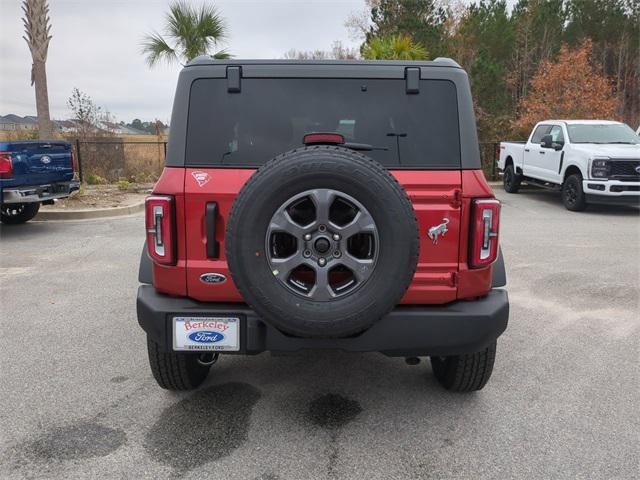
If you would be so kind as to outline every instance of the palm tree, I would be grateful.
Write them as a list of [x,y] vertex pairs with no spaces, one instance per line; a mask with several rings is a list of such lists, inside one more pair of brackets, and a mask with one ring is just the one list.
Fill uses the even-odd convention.
[[23,37],[29,46],[32,58],[31,85],[35,84],[36,102],[36,109],[38,121],[39,139],[51,138],[54,134],[52,123],[50,119],[46,71],[46,64],[49,42],[51,38],[50,31],[51,27],[47,0],[24,0],[22,7],[24,14],[23,20],[26,36]]
[[[217,47],[220,42],[226,38],[227,30],[225,22],[213,5],[204,4],[198,9],[181,0],[171,4],[166,19],[165,32],[166,38],[156,32],[146,35],[142,42],[142,53],[146,55],[147,64],[152,67],[163,60],[170,64],[182,61],[186,63],[199,55],[209,55],[211,49]],[[212,56],[218,59],[230,58],[230,54],[224,49],[216,52]]]
[[371,60],[420,60],[427,58],[427,50],[421,45],[413,42],[409,36],[401,34],[399,35],[370,38],[363,47],[363,58]]

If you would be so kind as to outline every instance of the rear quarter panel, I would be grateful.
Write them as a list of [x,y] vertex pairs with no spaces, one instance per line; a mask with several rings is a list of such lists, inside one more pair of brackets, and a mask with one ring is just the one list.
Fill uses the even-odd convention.
[[522,167],[524,156],[525,143],[501,142],[500,145],[500,152],[498,164],[498,168],[501,170],[505,170],[507,158],[511,158],[515,166]]

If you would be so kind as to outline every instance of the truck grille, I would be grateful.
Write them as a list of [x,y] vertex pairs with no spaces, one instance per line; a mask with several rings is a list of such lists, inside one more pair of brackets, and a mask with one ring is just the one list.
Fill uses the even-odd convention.
[[609,178],[614,179],[632,181],[636,181],[640,180],[640,174],[635,170],[640,164],[640,160],[619,160],[613,159],[610,163],[611,170]]

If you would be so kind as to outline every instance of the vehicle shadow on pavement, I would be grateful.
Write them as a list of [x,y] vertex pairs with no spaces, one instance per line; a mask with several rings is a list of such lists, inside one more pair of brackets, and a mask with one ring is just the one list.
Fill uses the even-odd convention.
[[640,216],[640,208],[634,206],[618,205],[589,204],[586,210],[582,212],[572,212],[567,210],[563,205],[559,192],[532,187],[521,187],[519,193],[510,195],[501,191],[501,198],[505,203],[509,204],[509,199],[512,195],[525,196],[529,199],[545,204],[545,208],[552,208],[556,211],[560,212],[564,212],[568,215],[577,215],[600,214],[610,216]]

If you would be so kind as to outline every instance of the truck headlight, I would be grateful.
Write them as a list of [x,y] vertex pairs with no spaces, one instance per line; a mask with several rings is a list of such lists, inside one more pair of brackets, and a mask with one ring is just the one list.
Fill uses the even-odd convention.
[[610,171],[610,163],[608,159],[593,159],[591,166],[591,176],[594,178],[608,178]]

